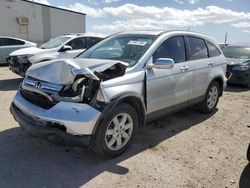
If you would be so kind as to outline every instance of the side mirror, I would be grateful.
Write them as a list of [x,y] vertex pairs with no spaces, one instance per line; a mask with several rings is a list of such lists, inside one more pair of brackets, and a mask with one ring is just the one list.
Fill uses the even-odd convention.
[[64,45],[61,50],[63,52],[72,50],[72,47],[68,45]]
[[174,63],[173,59],[167,58],[159,58],[153,63],[148,64],[148,69],[155,69],[153,68],[158,69],[172,69],[174,65]]

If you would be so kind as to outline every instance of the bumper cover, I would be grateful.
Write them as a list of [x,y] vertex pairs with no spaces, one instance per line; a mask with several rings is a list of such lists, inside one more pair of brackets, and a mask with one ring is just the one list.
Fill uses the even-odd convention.
[[27,70],[31,65],[31,63],[29,62],[21,64],[17,62],[19,61],[13,58],[15,57],[11,58],[10,57],[6,59],[7,62],[10,70],[15,73],[23,77],[24,77]]
[[249,82],[249,76],[250,78],[249,72],[245,71],[241,71],[243,72],[231,72],[232,75],[231,76],[229,80],[228,81],[229,84],[242,84],[247,85]]
[[36,120],[44,122],[56,123],[65,126],[66,132],[72,135],[92,135],[95,125],[101,114],[101,113],[89,105],[80,103],[62,102],[57,103],[56,105],[49,109],[44,109],[31,103],[22,97],[19,90],[13,101],[13,103],[19,111]]
[[49,122],[45,122],[37,120],[23,113],[12,103],[10,110],[16,121],[18,121],[19,125],[35,137],[44,138],[55,144],[63,146],[89,146],[91,143],[91,135],[78,136],[74,136],[67,133],[57,128],[51,127],[49,127]]

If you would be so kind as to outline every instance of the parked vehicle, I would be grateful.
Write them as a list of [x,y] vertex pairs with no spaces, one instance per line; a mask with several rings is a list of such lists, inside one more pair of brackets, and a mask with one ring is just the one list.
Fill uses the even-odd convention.
[[92,147],[97,154],[106,157],[114,157],[123,153],[129,146],[138,128],[144,126],[146,122],[177,111],[194,104],[199,104],[201,112],[208,113],[214,111],[226,85],[226,60],[218,45],[209,37],[204,35],[186,31],[137,31],[135,32],[125,32],[112,35],[79,55],[77,59],[49,61],[34,65],[28,69],[24,80],[11,105],[11,111],[14,117],[22,127],[35,136],[46,138],[54,143]]
[[25,73],[30,66],[37,63],[54,59],[64,59],[73,58],[82,52],[86,49],[92,46],[98,42],[103,39],[103,36],[83,33],[84,34],[68,34],[54,38],[45,43],[38,48],[34,47],[18,50],[11,53],[8,59],[9,67],[12,72],[24,77]]
[[11,53],[16,50],[29,47],[33,47],[37,45],[36,44],[32,42],[31,42],[21,39],[10,37],[4,36],[0,36],[0,64],[7,64],[7,60],[6,60],[10,53]]
[[224,54],[227,59],[227,70],[231,75],[231,76],[228,81],[229,84],[241,84],[245,86],[250,88],[250,45],[248,46],[242,46],[231,45],[224,47],[222,50]]

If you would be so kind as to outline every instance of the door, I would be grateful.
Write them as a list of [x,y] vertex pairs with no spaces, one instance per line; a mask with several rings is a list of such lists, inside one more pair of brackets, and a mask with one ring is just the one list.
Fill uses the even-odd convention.
[[59,57],[57,58],[73,58],[82,52],[87,48],[87,42],[85,37],[78,37],[80,38],[76,38],[72,40],[65,45],[67,45],[72,47],[72,50],[64,51],[66,52],[61,52],[59,53]]
[[210,59],[209,61],[208,54],[208,50],[205,42],[203,39],[191,36],[186,36],[185,38],[187,46],[189,57],[189,67],[190,69],[193,73],[193,77],[192,84],[193,82],[192,89],[192,95],[191,99],[199,98],[200,97],[204,96],[209,84],[211,80],[209,78],[210,72],[212,69],[212,63]]
[[156,50],[151,59],[152,63],[159,58],[169,58],[173,59],[175,63],[172,69],[157,69],[147,70],[146,72],[147,104],[147,108],[148,114],[158,111],[161,113],[168,109],[171,110],[170,106],[174,110],[175,107],[185,106],[191,94],[192,80],[192,72],[189,71],[189,64],[186,60],[186,53],[184,40],[183,36],[176,36],[168,39],[160,45],[160,47]]

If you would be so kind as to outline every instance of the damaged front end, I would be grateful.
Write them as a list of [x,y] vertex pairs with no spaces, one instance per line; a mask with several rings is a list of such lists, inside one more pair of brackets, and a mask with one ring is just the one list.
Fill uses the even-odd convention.
[[[43,108],[48,109],[52,107],[59,102],[67,102],[84,103],[89,105],[99,110],[101,109],[105,101],[100,87],[101,82],[112,79],[118,77],[123,76],[128,65],[122,62],[112,62],[90,64],[88,67],[84,67],[84,62],[76,64],[74,61],[63,61],[59,62],[44,63],[38,64],[37,63],[37,67],[32,67],[28,70],[27,75],[22,84],[20,91],[21,95],[27,100],[32,103]],[[44,77],[45,74],[48,77]]]

